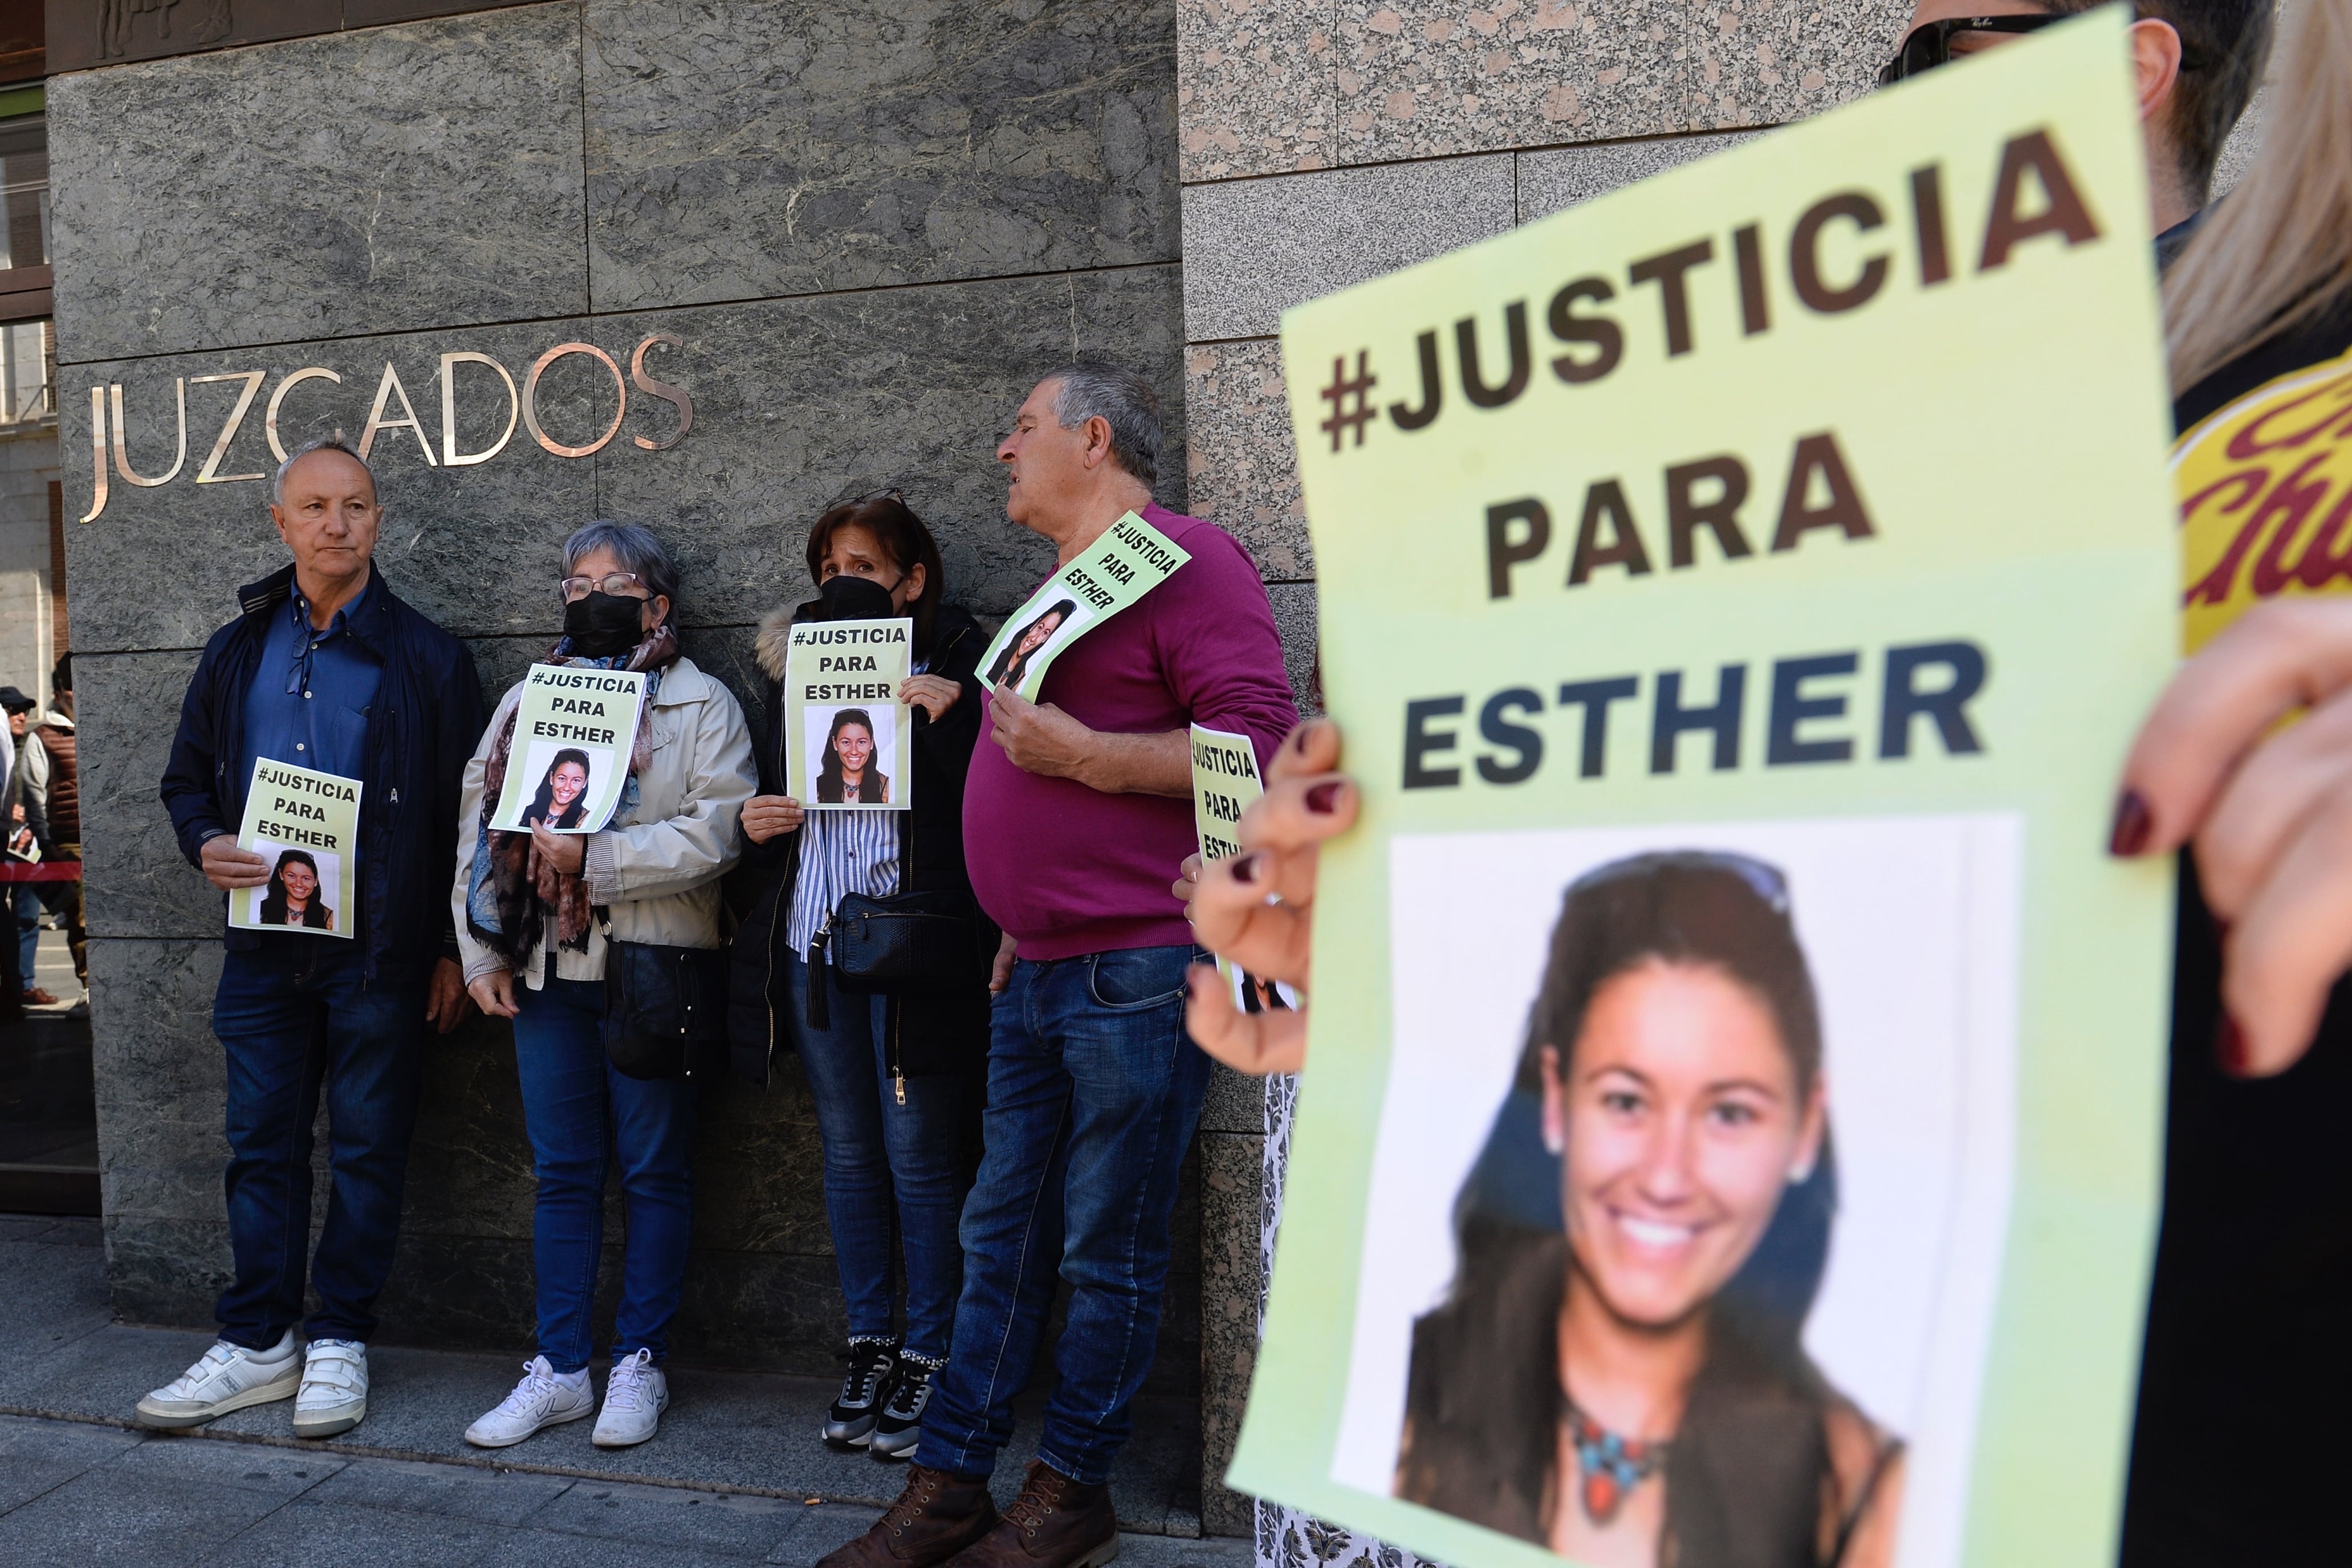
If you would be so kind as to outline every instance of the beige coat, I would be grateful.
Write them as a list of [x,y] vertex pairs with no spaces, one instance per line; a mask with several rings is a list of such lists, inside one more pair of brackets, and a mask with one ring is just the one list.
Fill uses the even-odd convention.
[[[638,776],[639,801],[634,810],[617,811],[612,825],[588,837],[583,871],[592,903],[608,911],[614,938],[638,943],[709,948],[719,946],[720,879],[742,852],[738,821],[743,805],[758,788],[747,724],[734,696],[682,655],[664,674],[651,713],[652,749],[648,768]],[[506,960],[468,931],[467,906],[489,748],[520,699],[520,682],[499,702],[465,773],[452,904],[467,983],[507,967]],[[601,923],[592,924],[587,951],[556,950],[556,975],[564,979],[600,980],[604,976],[605,936]],[[521,979],[534,990],[543,986],[544,943],[526,956]]]

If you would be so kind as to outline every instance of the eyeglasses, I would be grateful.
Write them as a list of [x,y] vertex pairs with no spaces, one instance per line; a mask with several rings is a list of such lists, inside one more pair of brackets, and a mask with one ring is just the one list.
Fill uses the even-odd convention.
[[628,595],[633,589],[645,591],[641,596],[651,598],[650,591],[640,574],[628,571],[615,571],[593,578],[583,575],[571,576],[561,579],[558,585],[561,595],[566,602],[581,600],[593,591],[614,596]]
[[[1956,37],[1973,34],[2026,35],[2071,17],[2055,13],[1948,18],[1921,25],[1902,40],[1894,57],[1877,73],[1880,87],[1889,86],[1949,62],[1955,57],[1951,44]],[[2209,56],[2188,44],[2182,39],[2179,69],[2186,71],[2205,69],[2211,63]],[[2136,19],[2149,19],[2136,7]],[[1965,48],[1958,52],[1962,57],[1978,51]]]

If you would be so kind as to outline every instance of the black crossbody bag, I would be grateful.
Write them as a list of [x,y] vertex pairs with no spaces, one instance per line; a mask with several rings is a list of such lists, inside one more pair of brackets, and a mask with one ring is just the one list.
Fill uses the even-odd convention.
[[[963,898],[947,892],[904,892],[883,897],[846,894],[810,944],[807,1020],[812,1028],[830,1028],[826,977],[845,993],[896,995],[950,993],[969,983],[976,930]],[[912,880],[912,810],[901,824],[898,885],[904,889]]]
[[724,948],[700,948],[613,940],[608,934],[602,1034],[608,1060],[620,1073],[641,1080],[691,1078],[697,1064],[722,1057],[727,1048],[726,1011],[730,958]]

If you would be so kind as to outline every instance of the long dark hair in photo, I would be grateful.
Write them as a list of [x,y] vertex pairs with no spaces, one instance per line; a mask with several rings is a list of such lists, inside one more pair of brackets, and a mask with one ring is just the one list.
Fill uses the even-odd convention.
[[568,763],[578,767],[585,779],[593,779],[588,754],[579,747],[564,747],[554,755],[522,819],[526,825],[543,821],[551,830],[561,831],[576,827],[584,820],[588,808],[588,789],[586,785],[560,815],[552,814],[555,774]]
[[[1670,852],[1622,860],[1587,875],[1567,890],[1513,1088],[1454,1207],[1458,1268],[1445,1301],[1415,1322],[1396,1495],[1539,1544],[1548,1544],[1551,1512],[1575,1504],[1559,1466],[1564,1395],[1558,1332],[1573,1260],[1563,1217],[1562,1161],[1542,1140],[1543,1046],[1557,1045],[1565,1081],[1588,1007],[1606,981],[1651,962],[1717,967],[1767,1005],[1803,1100],[1821,1071],[1822,1035],[1815,993],[1777,871],[1740,856]],[[1810,1176],[1788,1186],[1757,1248],[1707,1305],[1707,1351],[1664,1462],[1665,1521],[1658,1562],[1678,1568],[1818,1568],[1843,1548],[1822,1541],[1822,1520],[1836,1493],[1823,1419],[1838,1397],[1802,1348],[1801,1334],[1824,1271],[1836,1202],[1836,1164],[1826,1134]]]
[[880,760],[879,739],[872,718],[865,708],[837,709],[830,724],[815,789],[817,803],[842,804],[846,785],[837,742],[842,730],[851,723],[864,727],[876,747],[858,786],[860,802],[881,802],[888,800],[889,778],[877,767]]
[[1022,643],[1049,620],[1055,622],[1053,632],[1058,632],[1076,609],[1075,601],[1066,598],[1055,601],[1007,642],[1003,652],[986,676],[986,683],[992,686],[1001,684],[1017,685],[1025,674],[1030,655],[1038,650],[1024,650]]
[[[329,929],[331,913],[325,901],[326,887],[314,857],[309,852],[299,849],[282,850],[272,869],[260,905],[258,917],[264,925],[298,924],[309,929]],[[283,878],[286,868],[291,863],[307,867],[314,883],[313,891],[299,922],[289,922],[289,896]]]

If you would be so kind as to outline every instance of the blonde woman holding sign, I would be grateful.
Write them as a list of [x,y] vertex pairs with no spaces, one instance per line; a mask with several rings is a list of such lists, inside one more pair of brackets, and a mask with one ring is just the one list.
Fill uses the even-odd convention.
[[509,768],[519,763],[518,716],[528,680],[506,693],[467,768],[452,904],[470,993],[487,1013],[513,1020],[517,1065],[538,1183],[533,1234],[539,1350],[512,1392],[464,1434],[476,1447],[504,1448],[596,1409],[588,1370],[607,1158],[618,1155],[627,1231],[611,1375],[593,1439],[600,1447],[628,1447],[652,1437],[669,1397],[661,1363],[682,1290],[690,1228],[694,1051],[720,1016],[725,971],[719,928],[719,879],[739,855],[738,816],[755,786],[748,729],[731,694],[681,654],[675,627],[677,573],[660,540],[641,524],[594,522],[567,539],[559,586],[566,632],[545,662],[577,671],[639,671],[646,679],[634,734],[619,737],[628,775],[608,824],[593,833],[556,831],[589,784],[584,755],[562,751],[551,762],[525,831],[489,826]]

